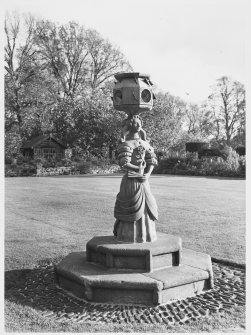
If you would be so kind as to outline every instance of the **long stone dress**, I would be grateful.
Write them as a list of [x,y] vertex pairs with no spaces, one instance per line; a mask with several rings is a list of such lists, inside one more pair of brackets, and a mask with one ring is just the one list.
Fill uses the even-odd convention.
[[[120,191],[117,196],[115,205],[114,214],[116,221],[114,227],[114,234],[119,241],[130,242],[148,242],[156,240],[156,235],[155,222],[158,218],[157,204],[151,192],[148,180],[143,182],[138,179],[136,173],[127,169],[125,174],[122,179],[120,187]],[[149,165],[156,165],[157,161],[152,147],[145,141],[140,139],[138,140],[128,140],[119,145],[118,152],[119,163],[122,168],[126,163],[130,162],[135,165],[139,166],[144,159],[147,167]]]

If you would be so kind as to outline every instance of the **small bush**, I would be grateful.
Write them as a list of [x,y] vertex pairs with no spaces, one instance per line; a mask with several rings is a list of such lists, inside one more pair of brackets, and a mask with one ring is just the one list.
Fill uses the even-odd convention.
[[6,177],[13,176],[31,176],[36,174],[36,164],[32,161],[28,163],[16,164],[10,164],[5,166],[5,175]]
[[5,164],[11,164],[12,163],[12,159],[11,158],[7,156],[6,158],[5,156]]
[[221,151],[221,155],[225,160],[227,159],[230,154],[231,156],[231,154],[233,150],[230,146],[223,146],[222,148],[221,146],[220,153]]
[[71,159],[66,157],[67,158],[64,158],[59,161],[57,161],[55,165],[58,166],[68,166],[68,167],[72,165],[72,161]]
[[158,167],[154,168],[154,173],[177,174],[187,175],[210,176],[227,176],[231,177],[238,176],[245,176],[245,159],[241,158],[236,152],[236,151],[229,147],[225,147],[222,151],[222,156],[220,157],[212,156],[214,157],[206,156],[199,159],[195,153],[186,153],[186,155],[182,155],[179,157],[170,157],[166,159],[160,160]]
[[92,162],[88,161],[90,162],[86,161],[80,161],[79,163],[78,161],[77,168],[80,172],[80,174],[87,174],[91,172],[91,169],[93,165],[92,166]]
[[239,146],[241,147],[238,147],[235,149],[236,151],[239,155],[240,156],[245,156],[246,152],[245,147],[243,146]]
[[20,176],[30,176],[34,174],[36,174],[36,167],[32,166],[28,166],[30,165],[26,166],[22,166],[19,173]]
[[14,171],[9,169],[6,169],[5,172],[5,177],[16,177],[17,175],[18,174]]
[[246,171],[246,160],[245,156],[242,156],[239,158],[240,170],[241,175],[245,175]]
[[228,170],[237,172],[239,170],[240,166],[240,165],[239,161],[240,157],[236,151],[231,148],[230,147],[226,161],[226,167]]
[[31,159],[30,157],[26,157],[21,154],[19,155],[18,155],[17,159],[17,163],[18,165],[22,165],[24,163],[28,163],[32,160]]
[[41,157],[36,157],[34,160],[36,164],[43,166],[47,163],[47,160],[45,158]]
[[223,153],[217,148],[212,148],[210,149],[203,149],[203,150],[199,152],[198,157],[198,158],[207,157],[222,157],[223,155]]

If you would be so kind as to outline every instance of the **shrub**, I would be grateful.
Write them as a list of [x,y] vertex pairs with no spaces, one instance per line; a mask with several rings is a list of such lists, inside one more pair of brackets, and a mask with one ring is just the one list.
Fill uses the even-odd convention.
[[241,174],[244,174],[245,176],[246,168],[246,160],[245,156],[240,156],[242,157],[239,157],[240,170]]
[[36,174],[36,166],[32,164],[25,163],[23,164],[19,167],[20,171],[19,169],[19,175],[22,176],[30,176],[34,174]]
[[86,174],[91,172],[92,164],[92,162],[88,161],[90,162],[86,161],[80,161],[79,163],[78,161],[77,168],[80,172],[80,174]]
[[17,175],[18,174],[14,171],[9,169],[6,169],[5,172],[5,177],[16,177]]
[[13,176],[31,176],[36,174],[36,165],[32,160],[31,162],[19,164],[14,164],[6,165],[5,170],[5,175],[6,177]]
[[204,171],[204,175],[219,175],[220,172],[224,170],[225,170],[225,161],[220,157],[213,157],[207,158],[209,157],[205,157],[202,159],[201,170],[203,173]]
[[239,159],[240,157],[236,151],[231,148],[229,152],[228,156],[226,160],[227,168],[228,169],[232,171],[238,171],[240,167]]
[[22,165],[24,163],[28,163],[32,160],[31,157],[26,157],[24,156],[20,153],[17,157],[17,163],[18,165]]
[[5,164],[11,164],[12,163],[12,159],[10,157],[6,156],[5,159]]
[[45,167],[43,168],[56,167],[58,162],[57,159],[53,158],[49,159],[47,159],[43,157],[36,157],[34,160],[35,163],[39,165]]
[[203,150],[199,152],[198,157],[199,159],[203,157],[222,157],[223,155],[221,151],[217,148],[212,148],[210,149],[203,149]]
[[60,160],[55,162],[55,167],[65,166],[69,166],[68,167],[72,165],[72,161],[71,159],[66,157],[67,158],[64,158]]
[[160,160],[158,167],[154,168],[154,173],[164,173],[193,175],[224,176],[245,176],[245,159],[241,159],[237,153],[233,149],[229,147],[225,147],[222,156],[220,157],[215,156],[211,157],[204,156],[203,158],[199,159],[197,153],[186,153],[186,155],[182,155],[179,157],[170,157],[166,159]]
[[36,157],[34,160],[36,164],[43,166],[45,163],[46,165],[47,160],[45,158],[41,157]]
[[233,150],[230,146],[225,146],[227,145],[223,146],[220,150],[222,156],[225,160],[227,159],[230,154],[231,156],[231,154]]
[[238,147],[235,149],[236,151],[239,155],[240,156],[245,156],[246,152],[245,147],[243,146],[239,146],[241,147]]

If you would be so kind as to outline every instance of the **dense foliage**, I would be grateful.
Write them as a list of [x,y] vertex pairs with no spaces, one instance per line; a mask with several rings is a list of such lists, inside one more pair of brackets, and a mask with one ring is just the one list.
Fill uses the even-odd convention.
[[198,157],[198,153],[186,153],[182,155],[171,155],[165,158],[160,161],[158,167],[154,171],[155,173],[166,174],[190,175],[201,176],[243,177],[245,177],[245,166],[246,162],[244,156],[239,156],[237,152],[230,147],[226,146],[218,152],[209,156]]
[[[113,109],[111,98],[114,72],[134,70],[119,49],[103,38],[97,31],[83,27],[74,22],[63,25],[59,25],[49,21],[39,20],[31,16],[18,17],[12,14],[6,16],[5,23],[6,44],[5,49],[5,160],[9,162],[20,155],[20,148],[23,142],[45,131],[51,131],[69,147],[73,149],[73,160],[89,159],[87,157],[106,158],[113,157],[120,135],[120,125],[126,115]],[[208,142],[214,147],[226,145],[234,147],[245,146],[245,90],[244,85],[225,76],[217,80],[208,99],[200,105],[188,103],[168,93],[157,93],[153,110],[142,115],[145,130],[159,157],[171,152],[184,151],[186,142]]]
[[49,21],[37,20],[29,15],[24,18],[7,15],[5,21],[6,44],[5,49],[5,119],[6,141],[6,155],[8,159],[17,153],[21,145],[24,141],[45,131],[50,130],[70,147],[74,148],[77,153],[94,154],[98,156],[104,154],[104,147],[112,150],[119,133],[118,124],[122,118],[121,113],[113,111],[111,97],[111,80],[115,72],[131,70],[131,66],[120,51],[94,30],[84,28],[73,22],[65,25],[57,25]]

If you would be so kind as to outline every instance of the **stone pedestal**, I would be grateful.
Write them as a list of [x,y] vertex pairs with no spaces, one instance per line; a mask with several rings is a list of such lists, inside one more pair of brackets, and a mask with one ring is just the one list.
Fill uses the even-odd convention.
[[182,249],[182,243],[181,238],[165,234],[158,234],[157,242],[152,242],[131,244],[117,241],[113,236],[107,236],[95,237],[87,243],[86,252],[76,252],[70,254],[55,267],[56,279],[59,286],[78,297],[89,301],[105,303],[154,305],[168,302],[172,300],[190,297],[201,293],[213,287],[213,276],[210,256],[187,249]]

